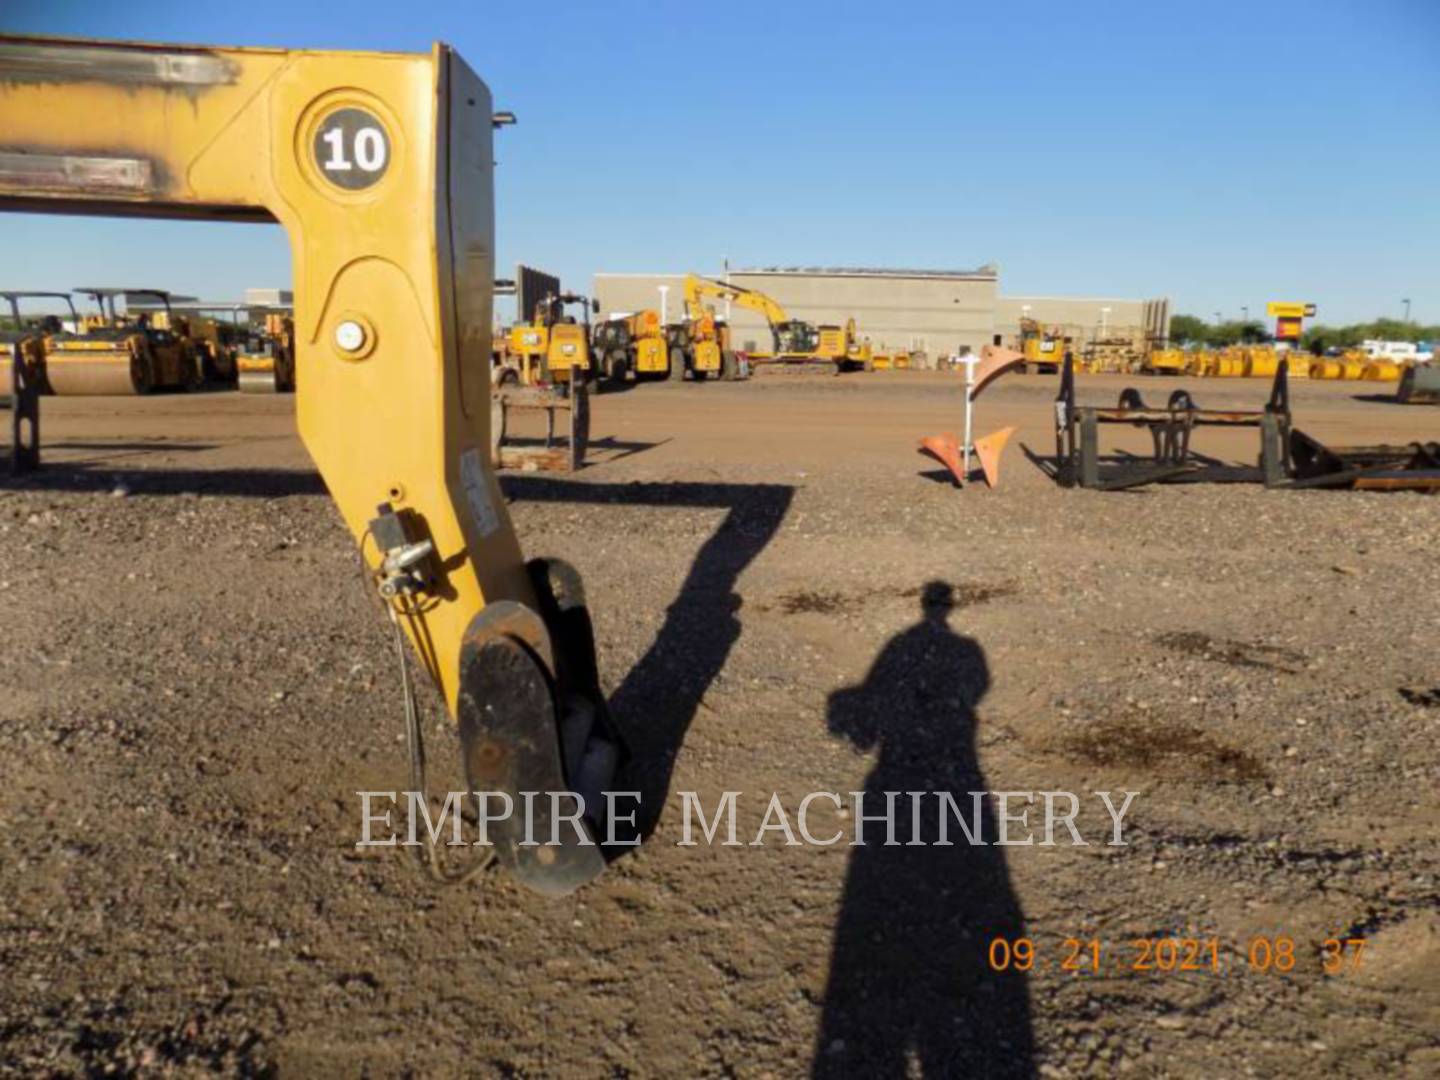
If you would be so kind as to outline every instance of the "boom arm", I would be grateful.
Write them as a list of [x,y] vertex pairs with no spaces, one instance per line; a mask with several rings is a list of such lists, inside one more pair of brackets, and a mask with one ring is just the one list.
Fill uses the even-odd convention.
[[692,319],[699,319],[705,314],[701,301],[705,296],[728,300],[735,304],[762,314],[773,329],[776,325],[789,321],[786,312],[780,304],[767,295],[756,290],[728,284],[690,274],[685,278],[685,300],[687,312]]
[[[579,584],[568,568],[526,566],[491,465],[488,440],[491,292],[494,275],[491,97],[486,87],[453,50],[438,43],[428,55],[188,47],[0,37],[0,209],[280,222],[288,231],[294,263],[298,430],[369,565],[390,587],[382,592],[461,726],[468,778],[477,790],[575,790],[559,756],[555,703],[579,692],[606,722]],[[598,854],[506,848],[506,834],[491,828],[498,849],[527,882],[547,891],[566,891],[597,871]],[[544,837],[550,825],[543,812],[531,821]]]

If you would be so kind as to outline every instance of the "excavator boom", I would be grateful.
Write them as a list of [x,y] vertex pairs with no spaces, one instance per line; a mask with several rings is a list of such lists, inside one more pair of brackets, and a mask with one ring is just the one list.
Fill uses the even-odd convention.
[[[579,579],[563,564],[525,563],[491,464],[488,435],[491,304],[494,263],[491,95],[455,51],[438,43],[428,55],[202,47],[0,36],[0,209],[280,222],[292,242],[298,431],[374,575],[380,593],[460,724],[469,786],[506,793],[572,791],[597,782],[595,770],[619,757],[591,744],[616,739],[604,711]],[[520,847],[505,827],[489,830],[501,857],[527,883],[546,892],[566,892],[604,866],[596,846],[577,842],[567,825],[561,846]],[[558,708],[578,695],[593,715],[576,745],[560,746]],[[529,821],[541,837],[551,834],[547,813],[566,809],[552,801]],[[581,762],[601,762],[582,778],[575,773]]]
[[700,319],[705,313],[702,299],[709,297],[728,300],[732,303],[763,315],[772,327],[789,321],[788,315],[780,304],[764,293],[743,287],[720,282],[690,274],[684,281],[686,310],[692,319]]

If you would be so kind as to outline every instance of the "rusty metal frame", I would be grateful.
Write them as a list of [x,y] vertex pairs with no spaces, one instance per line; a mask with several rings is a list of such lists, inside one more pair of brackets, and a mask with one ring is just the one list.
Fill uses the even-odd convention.
[[1404,445],[1328,446],[1299,430],[1290,433],[1290,455],[1294,465],[1292,487],[1365,490],[1403,490],[1440,491],[1440,441],[1416,442]]
[[[1137,388],[1124,388],[1115,407],[1081,406],[1076,405],[1073,357],[1063,363],[1059,393],[1055,401],[1056,443],[1055,477],[1062,486],[1106,490],[1120,490],[1193,476],[1200,469],[1191,452],[1194,429],[1201,426],[1256,427],[1260,432],[1260,466],[1266,487],[1283,486],[1291,472],[1290,451],[1291,420],[1287,361],[1280,362],[1268,401],[1262,410],[1202,410],[1186,390],[1175,390],[1163,408],[1147,406]],[[1154,448],[1151,460],[1142,464],[1111,467],[1102,473],[1098,429],[1101,424],[1124,424],[1149,430]]]
[[[546,386],[502,386],[492,390],[491,435],[492,460],[497,469],[573,472],[583,467],[589,439],[589,390],[584,382],[576,380],[564,387]],[[508,429],[513,413],[542,412],[546,415],[546,435],[542,446],[520,444]],[[557,439],[557,419],[564,430]]]

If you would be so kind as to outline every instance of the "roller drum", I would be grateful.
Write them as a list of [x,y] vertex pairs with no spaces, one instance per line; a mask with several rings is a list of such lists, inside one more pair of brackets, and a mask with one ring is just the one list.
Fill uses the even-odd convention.
[[46,378],[51,391],[58,396],[134,396],[148,389],[137,371],[138,363],[130,355],[109,353],[69,354],[52,352],[46,358]]

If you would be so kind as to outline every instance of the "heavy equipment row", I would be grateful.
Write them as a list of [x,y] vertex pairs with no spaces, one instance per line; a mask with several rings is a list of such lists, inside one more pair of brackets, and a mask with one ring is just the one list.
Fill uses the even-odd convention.
[[[69,292],[1,292],[10,309],[7,339],[26,340],[42,392],[62,396],[142,395],[160,391],[191,391],[207,386],[286,392],[294,388],[293,323],[286,311],[276,310],[265,314],[261,323],[251,321],[261,313],[251,304],[188,303],[181,314],[168,291],[159,289],[83,286]],[[35,301],[68,308],[68,316],[31,311]],[[83,314],[77,310],[71,293],[88,299],[91,309]],[[9,384],[8,359],[0,359],[0,385]]]

